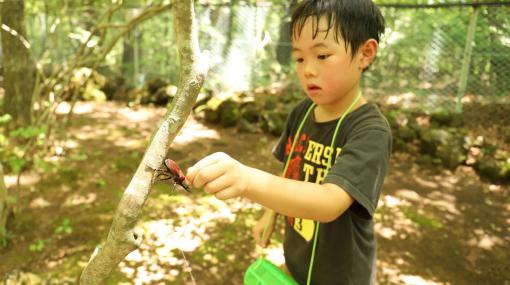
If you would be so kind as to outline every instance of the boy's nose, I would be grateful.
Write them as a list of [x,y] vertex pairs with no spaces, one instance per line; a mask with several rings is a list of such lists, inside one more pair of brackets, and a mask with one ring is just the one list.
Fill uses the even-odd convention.
[[317,73],[315,69],[312,65],[313,64],[308,64],[305,66],[304,73],[305,77],[309,78],[312,77],[316,76],[316,72]]

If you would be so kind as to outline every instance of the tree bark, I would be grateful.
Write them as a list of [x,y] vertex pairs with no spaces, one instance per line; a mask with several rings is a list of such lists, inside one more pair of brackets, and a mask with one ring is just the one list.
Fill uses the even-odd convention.
[[197,31],[194,16],[193,0],[174,1],[173,8],[174,25],[181,65],[181,76],[180,87],[162,122],[152,138],[144,156],[122,197],[116,212],[106,241],[103,246],[97,247],[82,274],[80,280],[80,284],[104,284],[114,268],[131,252],[139,247],[143,239],[141,230],[135,227],[154,181],[156,169],[161,166],[171,143],[183,125],[189,115],[204,81],[207,70],[207,64],[204,64],[205,58],[200,56]]
[[31,114],[33,93],[35,78],[35,64],[30,54],[30,45],[27,40],[24,16],[24,0],[12,0],[10,1],[4,1],[1,5],[1,22],[0,26],[1,34],[1,42],[3,54],[4,78],[5,97],[4,102],[3,113],[7,113],[12,116],[12,120],[8,129],[14,129],[23,126],[28,126],[31,122]]
[[292,40],[291,35],[290,27],[291,21],[290,17],[294,9],[297,5],[297,0],[291,0],[287,9],[287,14],[283,21],[281,22],[280,27],[280,31],[278,43],[276,50],[277,60],[281,65],[287,65],[290,63],[292,50],[291,41]]
[[[121,68],[122,72],[122,76],[128,80],[128,82],[132,82],[132,85],[136,84],[134,75],[134,46],[133,41],[134,43],[135,38],[134,36],[136,32],[134,28],[127,33],[123,40],[122,63]],[[125,17],[127,22],[131,21],[134,16],[134,10],[132,8],[125,10]]]
[[7,219],[9,211],[8,202],[8,197],[7,188],[4,182],[4,175],[2,165],[0,162],[0,241],[1,239],[2,241],[5,236],[6,232],[6,227]]
[[225,58],[227,57],[231,47],[232,46],[234,37],[236,32],[236,28],[235,23],[237,19],[237,9],[239,9],[238,5],[237,4],[239,0],[231,0],[230,4],[228,24],[227,30],[226,41],[223,47],[222,53],[222,57]]

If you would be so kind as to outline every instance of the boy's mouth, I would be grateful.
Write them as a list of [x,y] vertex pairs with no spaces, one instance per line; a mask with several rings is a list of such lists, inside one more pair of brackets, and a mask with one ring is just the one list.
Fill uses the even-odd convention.
[[321,90],[321,87],[318,86],[314,84],[308,84],[307,86],[307,90],[310,91],[316,91]]

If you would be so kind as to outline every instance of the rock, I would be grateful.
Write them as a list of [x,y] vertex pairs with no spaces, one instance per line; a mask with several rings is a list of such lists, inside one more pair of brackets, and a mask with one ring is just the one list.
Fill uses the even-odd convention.
[[420,136],[421,138],[420,149],[422,153],[431,155],[435,155],[438,145],[442,145],[447,144],[450,139],[451,141],[451,134],[447,131],[443,129],[435,129],[429,128],[431,129],[422,129]]
[[436,155],[441,161],[444,166],[449,169],[453,170],[463,163],[466,159],[466,155],[463,148],[458,145],[443,145],[438,148]]
[[275,96],[265,96],[263,100],[263,109],[266,110],[273,110],[277,107],[278,103],[278,98]]
[[287,113],[282,111],[265,111],[262,116],[262,124],[261,126],[264,131],[274,135],[279,136],[283,131],[285,126],[287,115]]
[[149,80],[147,83],[147,90],[151,95],[154,94],[163,87],[165,87],[167,84],[168,83],[160,78],[156,78]]
[[428,129],[422,129],[421,134],[420,150],[423,154],[427,154],[438,158],[445,167],[452,170],[462,163],[466,160],[467,151],[464,147],[464,136],[460,130],[452,128],[446,129],[437,129],[432,128]]
[[240,104],[237,102],[231,99],[227,99],[220,104],[218,108],[219,118],[219,120],[222,126],[226,127],[230,127],[236,125],[238,121],[241,116],[240,111]]
[[407,147],[407,143],[404,141],[399,137],[394,135],[392,147],[392,151],[398,151],[405,152],[409,149]]
[[423,154],[416,156],[416,162],[423,165],[429,165],[429,166],[433,164],[433,160],[431,156],[429,155]]
[[243,118],[242,117],[239,121],[239,125],[238,130],[239,132],[248,133],[257,133],[258,131],[258,129],[257,124],[253,123],[250,122]]
[[156,105],[161,106],[165,105],[171,102],[176,93],[178,88],[176,86],[168,84],[167,82],[159,78],[155,78],[148,81],[146,90],[148,94],[148,98],[144,98],[143,103],[152,103]]
[[3,284],[8,285],[38,285],[43,284],[43,280],[38,276],[32,273],[24,272],[19,272],[17,271],[10,274],[9,274],[7,278]]
[[459,127],[463,126],[463,114],[452,112],[443,109],[438,111],[431,114],[431,118],[430,119],[432,124],[437,126],[452,127]]
[[213,92],[210,90],[206,90],[206,92],[201,92],[198,96],[195,104],[192,109],[193,109],[194,112],[200,112],[207,103],[213,96]]
[[490,156],[486,156],[482,159],[478,160],[474,166],[475,169],[480,176],[487,179],[492,182],[497,183],[506,182],[510,182],[510,159],[504,160],[498,160]]
[[196,110],[197,113],[202,113],[204,114],[203,118],[207,121],[206,122],[215,124],[218,123],[220,118],[218,109],[220,104],[222,103],[222,100],[217,97],[213,96],[206,104],[199,107]]
[[207,122],[215,124],[219,122],[219,115],[217,111],[210,108],[206,108],[204,109],[203,110],[204,114],[204,118],[206,121]]
[[396,129],[396,135],[405,142],[411,142],[417,138],[418,137],[418,133],[414,129],[409,126],[403,126]]
[[101,90],[106,96],[107,100],[125,100],[126,88],[125,83],[125,79],[121,76],[116,76],[112,78],[107,78],[105,84],[101,89]]
[[128,90],[126,94],[126,97],[127,101],[132,102],[136,102],[142,104],[148,104],[149,102],[149,95],[147,91],[143,89],[139,88],[133,88],[129,90]]
[[257,106],[255,102],[247,102],[249,103],[244,103],[241,107],[241,117],[245,120],[250,123],[255,123],[259,121],[260,117],[260,111]]

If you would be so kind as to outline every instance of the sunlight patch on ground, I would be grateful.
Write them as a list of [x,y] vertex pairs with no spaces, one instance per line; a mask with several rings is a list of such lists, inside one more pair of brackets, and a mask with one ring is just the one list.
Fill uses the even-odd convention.
[[419,177],[414,177],[414,180],[418,185],[429,188],[439,188],[438,185],[438,183],[431,181],[426,180]]
[[[147,221],[141,225],[145,230],[145,239],[140,248],[128,255],[125,261],[121,263],[121,271],[136,284],[144,284],[161,281],[174,281],[190,270],[187,260],[186,255],[197,250],[210,237],[206,229],[216,227],[218,222],[233,223],[237,216],[225,202],[206,196],[193,201],[189,199],[181,199],[179,205],[171,210],[177,215],[177,219],[163,219]],[[236,203],[237,207],[242,208],[240,204]],[[214,256],[209,256],[209,259],[214,259]]]
[[265,249],[264,254],[265,252],[265,257],[273,263],[278,266],[282,266],[285,262],[285,260],[283,251],[283,247],[280,245],[277,247],[270,247]]
[[430,280],[427,280],[420,276],[412,275],[402,275],[401,274],[400,279],[403,283],[401,284],[416,285],[436,285],[443,284],[445,283],[440,283],[434,282]]
[[67,207],[71,206],[75,206],[85,204],[90,204],[95,202],[97,198],[97,194],[95,193],[89,193],[85,195],[74,194],[68,197],[64,203],[63,205]]
[[51,204],[50,202],[41,197],[39,197],[34,199],[30,202],[29,207],[34,209],[37,208],[44,208],[50,206]]
[[[382,276],[382,278],[378,278],[379,280],[382,279],[387,282],[383,282],[382,284],[392,284],[415,285],[435,285],[450,284],[448,283],[441,283],[433,281],[417,275],[403,274],[399,268],[392,265],[386,262],[382,261],[378,261],[378,275]],[[397,263],[403,264],[403,260],[399,258],[400,262]]]
[[391,239],[395,238],[404,239],[411,235],[420,235],[420,230],[418,225],[406,216],[406,215],[402,209],[412,207],[410,203],[404,199],[389,195],[384,195],[379,203],[378,210],[375,216],[377,222],[375,224],[375,230],[378,235],[384,238]]
[[190,117],[185,124],[179,133],[180,134],[174,138],[173,144],[178,145],[184,145],[197,140],[202,139],[220,139],[219,133],[215,130],[209,128]]
[[[73,109],[73,113],[76,114],[87,114],[91,113],[94,109],[96,104],[93,104],[93,102],[77,102],[74,107]],[[62,115],[68,114],[71,108],[71,104],[68,102],[61,102],[58,106],[56,112],[57,114]]]
[[[28,187],[34,185],[35,185],[40,181],[41,177],[37,173],[33,172],[25,172],[21,175],[20,180],[20,185],[22,185]],[[17,175],[10,175],[10,174],[4,176],[4,180],[7,188],[16,187],[17,181]]]
[[485,230],[481,229],[475,229],[473,232],[473,237],[469,240],[468,240],[467,244],[471,246],[476,246],[485,250],[492,250],[494,246],[503,246],[505,245],[505,241],[503,239],[496,236],[491,235],[487,234]]
[[[154,115],[154,109],[146,108],[131,108],[125,107],[118,110],[118,114],[122,116],[122,118],[128,121],[133,123],[137,123],[144,122],[151,119]],[[158,120],[154,125],[159,122]]]

